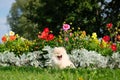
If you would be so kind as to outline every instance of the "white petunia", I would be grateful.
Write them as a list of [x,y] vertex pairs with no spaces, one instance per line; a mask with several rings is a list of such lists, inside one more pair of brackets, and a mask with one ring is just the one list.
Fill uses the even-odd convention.
[[12,31],[10,31],[9,34],[10,36],[14,36],[16,34]]

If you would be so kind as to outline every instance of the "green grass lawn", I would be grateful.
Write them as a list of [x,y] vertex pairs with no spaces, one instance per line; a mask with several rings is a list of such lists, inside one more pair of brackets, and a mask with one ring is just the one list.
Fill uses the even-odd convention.
[[[67,69],[61,70],[57,69],[45,68],[44,69],[42,68],[26,67],[0,67],[0,80],[120,80],[120,69],[87,69],[83,68],[71,69]],[[80,78],[82,79],[79,79]]]

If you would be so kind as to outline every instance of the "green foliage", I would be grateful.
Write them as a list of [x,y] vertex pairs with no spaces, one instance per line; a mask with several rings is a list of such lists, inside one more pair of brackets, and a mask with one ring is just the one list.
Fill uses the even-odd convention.
[[6,49],[5,44],[0,44],[0,52],[4,52]]
[[82,31],[78,28],[77,32],[76,30],[75,32],[73,27],[72,29],[71,29],[67,31],[65,31],[61,29],[60,34],[56,39],[55,43],[56,41],[56,46],[62,46],[66,47],[66,48],[69,52],[73,49],[78,49],[83,48],[86,43],[85,39],[86,35],[86,32],[84,31]]
[[[116,46],[115,44],[114,46],[112,41],[107,41],[107,42],[103,40],[103,37],[100,41],[98,38],[96,33],[95,32],[91,35],[87,35],[85,31],[82,31],[79,27],[77,30],[73,30],[75,29],[73,28],[70,29],[65,31],[64,29],[61,29],[59,33],[61,35],[55,36],[57,37],[53,36],[55,37],[51,40],[47,40],[43,38],[48,37],[48,33],[47,32],[47,36],[45,32],[43,35],[42,32],[38,32],[41,33],[41,34],[38,34],[38,38],[34,40],[31,41],[23,38],[17,35],[14,35],[15,38],[11,38],[10,34],[9,36],[3,36],[7,38],[7,41],[2,44],[0,44],[0,51],[3,52],[7,50],[11,52],[13,52],[17,55],[21,55],[21,54],[33,51],[36,51],[41,50],[45,47],[43,46],[47,46],[47,45],[52,47],[61,46],[65,47],[69,54],[70,52],[71,54],[71,50],[75,49],[79,49],[86,48],[84,49],[95,51],[103,55],[104,56],[112,55],[112,53],[118,51],[116,52],[120,52],[120,46],[119,41],[116,42]],[[39,37],[40,35],[41,37],[42,35],[43,39]],[[4,39],[3,40],[4,42]]]
[[7,17],[9,19],[7,19],[9,24],[10,24],[12,31],[14,31],[14,32],[19,34],[19,35],[31,40],[31,39],[35,38],[34,35],[36,35],[37,30],[35,29],[37,26],[37,24],[32,22],[25,16],[23,15],[27,13],[26,8],[27,7],[25,7],[27,3],[29,0],[16,0],[15,4],[14,2],[11,8],[10,13]]
[[117,47],[119,54],[120,52],[120,43],[118,41],[117,43]]
[[7,51],[7,50],[11,52],[13,52],[17,55],[22,55],[20,54],[26,53],[34,50],[31,49],[31,47],[33,44],[33,42],[31,41],[19,39],[18,39],[14,41],[9,41],[5,43],[5,48],[7,49],[3,51]]
[[[95,32],[99,35],[97,36],[103,36],[103,33],[100,32],[100,29],[103,29],[103,32],[106,33],[103,26],[102,28],[101,25],[104,26],[106,23],[111,22],[118,23],[119,19],[119,5],[117,1],[113,0],[109,3],[104,0],[99,1],[97,0],[91,1],[93,0],[84,0],[86,1],[81,0],[75,1],[77,0],[68,0],[64,1],[60,0],[33,0],[16,0],[16,1],[12,6],[10,12],[8,16],[8,22],[10,25],[12,30],[22,36],[28,39],[35,39],[37,38],[32,35],[39,33],[37,32],[40,31],[45,27],[47,26],[48,27],[52,30],[55,35],[59,34],[60,26],[63,24],[64,20],[67,24],[68,23],[72,22],[73,27],[74,25],[75,30],[79,27],[83,30],[84,30],[89,34],[93,33],[91,32]],[[112,5],[112,4],[117,6],[109,6]],[[109,10],[111,11],[108,11]],[[104,16],[105,15],[107,16]]]
[[[60,35],[57,36],[59,37],[54,37],[56,38],[52,41],[49,42],[53,43],[55,44],[50,44],[49,45],[54,46],[52,47],[60,46],[64,46],[68,52],[69,53],[71,53],[71,50],[76,49],[86,48],[84,49],[95,51],[103,55],[104,56],[112,55],[113,52],[116,51],[116,50],[111,50],[114,49],[112,48],[117,49],[117,53],[118,51],[119,53],[119,49],[118,48],[120,47],[119,43],[115,43],[117,44],[117,47],[111,47],[113,43],[112,41],[108,42],[105,42],[103,39],[99,40],[97,35],[96,33],[92,33],[92,35],[87,35],[85,31],[80,30],[80,28],[79,28],[75,31],[74,32],[74,28],[72,28],[70,29],[66,31],[65,32],[62,28],[60,31]],[[48,45],[48,44],[48,43],[45,44]]]
[[55,40],[49,41],[44,40],[40,39],[36,39],[35,41],[34,39],[34,43],[31,47],[33,50],[34,51],[42,50],[44,47],[45,46],[50,45],[51,47],[55,47],[56,43]]
[[0,52],[8,51],[13,52],[17,55],[21,55],[21,54],[33,51],[32,46],[34,43],[34,41],[31,41],[19,36],[20,35],[13,33],[15,32],[10,31],[10,33],[3,36],[2,39],[3,42],[4,43],[0,44]]

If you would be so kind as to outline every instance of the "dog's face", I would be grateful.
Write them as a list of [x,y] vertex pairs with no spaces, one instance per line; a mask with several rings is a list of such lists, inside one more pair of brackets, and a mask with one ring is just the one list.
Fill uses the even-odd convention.
[[68,66],[73,67],[74,67],[73,63],[70,61],[69,56],[68,56],[66,51],[64,47],[55,47],[52,51],[52,59],[53,65],[61,69],[68,67]]
[[63,57],[64,54],[65,56],[66,52],[66,51],[64,47],[55,47],[53,51],[53,55],[59,60],[61,60]]

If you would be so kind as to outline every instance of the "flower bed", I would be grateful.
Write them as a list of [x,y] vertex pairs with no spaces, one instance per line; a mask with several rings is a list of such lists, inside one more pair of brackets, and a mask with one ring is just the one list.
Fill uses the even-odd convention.
[[[70,29],[70,25],[68,24],[63,24],[63,27],[60,32],[60,35],[56,36],[55,37],[49,29],[50,28],[45,28],[43,31],[38,33],[38,39],[31,41],[21,37],[17,34],[11,31],[10,32],[9,34],[3,36],[2,39],[3,43],[1,44],[0,45],[0,65],[5,66],[13,65],[20,66],[27,66],[27,65],[39,67],[46,67],[51,65],[50,58],[49,54],[45,52],[42,50],[43,48],[47,50],[48,51],[54,47],[58,46],[62,46],[66,48],[67,52],[69,55],[72,61],[75,63],[76,67],[87,67],[104,68],[108,67],[113,68],[120,68],[120,44],[116,37],[114,41],[110,38],[114,38],[112,37],[117,35],[117,34],[110,35],[106,35],[99,39],[97,36],[98,35],[94,32],[93,31],[92,35],[87,35],[85,31],[81,31],[79,27],[78,30],[74,31],[74,27]],[[113,25],[110,23],[111,24],[107,24],[107,28],[110,33],[111,34]],[[48,45],[50,46],[47,46]]]
[[[73,61],[76,67],[85,67],[100,68],[120,68],[120,54],[117,52],[112,54],[112,56],[103,56],[100,54],[94,51],[89,51],[85,49],[75,49],[71,51],[71,54],[69,54],[70,59]],[[42,50],[44,51],[38,51],[30,52],[27,54],[23,54],[19,56],[17,56],[12,52],[8,52],[0,53],[0,66],[9,66],[11,65],[14,66],[12,65],[17,66],[28,66],[43,67],[51,67],[51,65],[50,54],[48,54],[52,49],[51,47],[47,46]],[[45,50],[49,52],[47,54],[45,51]]]

